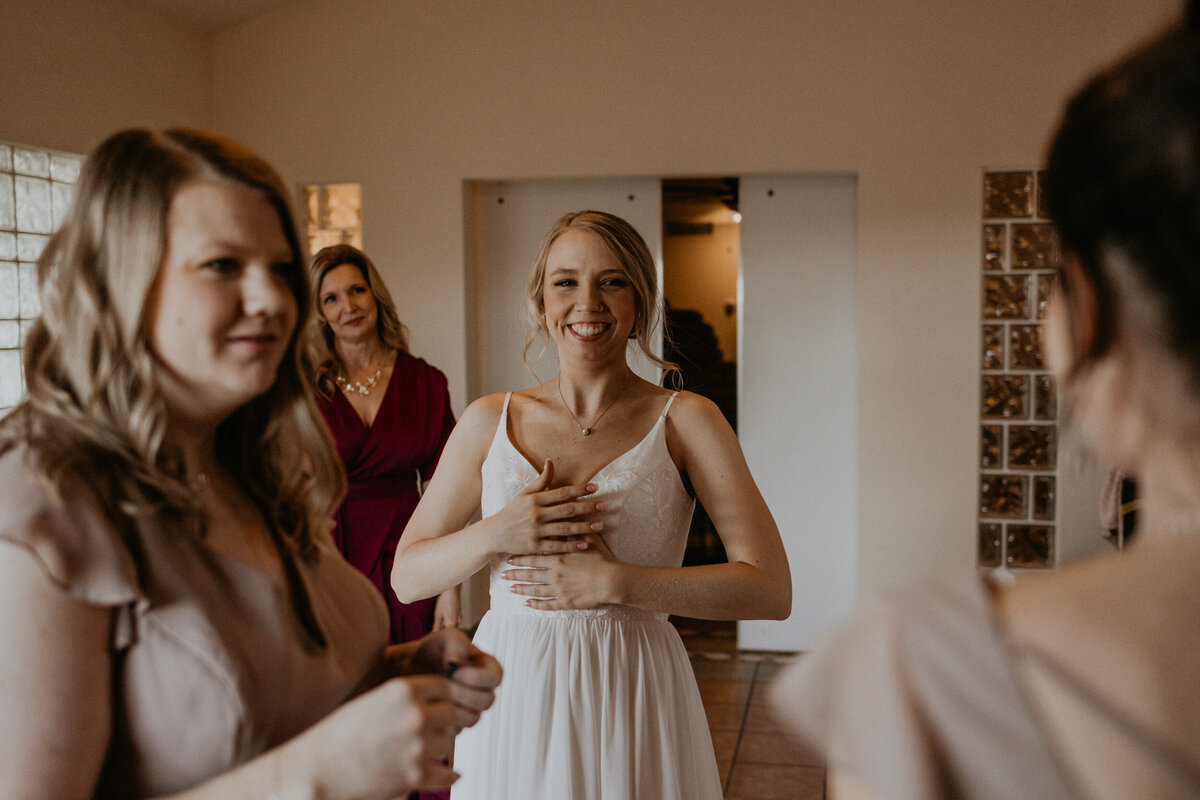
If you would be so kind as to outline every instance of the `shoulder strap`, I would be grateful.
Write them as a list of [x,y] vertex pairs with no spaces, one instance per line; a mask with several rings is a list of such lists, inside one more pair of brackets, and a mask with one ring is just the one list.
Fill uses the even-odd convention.
[[502,418],[507,415],[507,412],[512,394],[512,391],[506,393],[502,410]]
[[666,403],[662,411],[660,416],[665,419],[671,406],[680,392],[676,391],[671,394]]

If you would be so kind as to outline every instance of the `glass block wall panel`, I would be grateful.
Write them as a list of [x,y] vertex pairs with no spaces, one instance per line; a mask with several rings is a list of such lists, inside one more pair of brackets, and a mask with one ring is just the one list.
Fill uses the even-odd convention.
[[1058,431],[1056,390],[1042,353],[1042,324],[1059,262],[1059,247],[1052,221],[1044,217],[1041,171],[1031,170],[986,171],[983,176],[980,276],[981,280],[980,459],[977,562],[979,566],[1042,569],[1055,564],[1056,488]]
[[19,347],[21,339],[19,322],[15,320],[4,320],[0,319],[0,350],[10,349]]
[[1022,475],[996,474],[983,474],[980,483],[979,508],[982,517],[1000,519],[1026,519],[1028,512],[1027,498],[1029,481],[1027,477]]
[[983,268],[987,270],[1003,269],[1005,264],[1005,236],[1006,228],[1001,225],[984,225],[983,232],[984,259]]
[[1038,370],[1045,369],[1040,339],[1041,325],[1014,325],[1009,327],[1009,368],[1015,370]]
[[985,374],[982,379],[982,405],[981,414],[984,419],[1001,419],[1005,418],[1024,419],[1028,417],[1028,377],[1021,375],[997,375]]
[[979,566],[992,567],[1000,566],[1001,560],[1001,546],[1002,526],[995,523],[981,523],[979,527],[978,552],[977,559]]
[[314,184],[300,187],[301,215],[307,234],[310,252],[314,254],[324,247],[339,244],[349,244],[362,249],[362,198],[361,185],[354,183]]
[[1055,278],[1053,274],[1038,274],[1037,282],[1036,319],[1040,321],[1044,319],[1052,287],[1053,287]]
[[987,172],[984,177],[984,216],[991,218],[1024,218],[1031,217],[1033,213],[1034,185],[1034,173],[1027,171],[1014,172]]
[[1048,223],[1012,224],[1012,255],[1010,268],[1014,270],[1037,269],[1053,269],[1057,267],[1057,245],[1053,226]]
[[1005,559],[1006,566],[1021,568],[1045,568],[1053,565],[1053,552],[1054,530],[1052,526],[1042,525],[1010,524],[1007,528],[1004,544],[1006,552]]
[[983,330],[982,370],[997,370],[1004,368],[1004,327],[997,325],[984,325]]
[[0,349],[0,409],[6,410],[17,404],[24,389],[22,380],[19,349],[11,348],[6,349]]
[[999,425],[982,425],[981,430],[981,443],[980,466],[985,469],[1002,467],[1003,428]]
[[31,323],[41,312],[36,281],[36,262],[69,207],[82,162],[81,156],[0,141],[0,416],[19,401],[24,388],[19,351]]
[[1053,376],[1046,374],[1034,376],[1034,415],[1036,420],[1055,420],[1057,416],[1057,395]]
[[1033,486],[1033,517],[1038,520],[1054,520],[1056,516],[1056,480],[1054,476],[1035,476]]
[[1007,429],[1007,465],[1009,469],[1052,470],[1055,464],[1056,452],[1056,425],[1009,425]]
[[1027,275],[996,275],[990,274],[985,278],[984,311],[984,318],[989,320],[996,319],[1011,319],[1024,320],[1029,318],[1032,306],[1029,294],[1029,279]]

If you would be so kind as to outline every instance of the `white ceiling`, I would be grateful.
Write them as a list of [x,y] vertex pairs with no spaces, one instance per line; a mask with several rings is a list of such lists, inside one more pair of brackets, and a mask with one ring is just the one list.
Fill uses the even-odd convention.
[[240,23],[271,10],[296,3],[299,0],[139,0],[144,4],[177,19],[181,20],[204,32],[209,32]]

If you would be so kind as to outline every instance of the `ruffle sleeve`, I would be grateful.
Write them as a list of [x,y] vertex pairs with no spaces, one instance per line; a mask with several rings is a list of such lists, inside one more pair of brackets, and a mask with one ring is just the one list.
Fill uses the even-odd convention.
[[105,607],[130,606],[145,599],[139,586],[136,562],[117,529],[102,512],[93,491],[79,480],[65,488],[61,502],[50,497],[29,472],[27,465],[28,449],[17,445],[0,454],[0,538],[29,552],[51,580],[69,595],[85,603]]

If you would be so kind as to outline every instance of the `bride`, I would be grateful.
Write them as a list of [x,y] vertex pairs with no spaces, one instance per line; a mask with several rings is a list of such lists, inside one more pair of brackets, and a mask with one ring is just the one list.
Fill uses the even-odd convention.
[[[535,336],[548,336],[557,348],[559,376],[533,388],[483,397],[469,406],[447,443],[440,466],[402,537],[391,579],[400,600],[435,595],[487,566],[491,573],[491,609],[481,622],[474,642],[495,654],[508,673],[492,712],[457,741],[455,800],[603,799],[720,800],[722,793],[705,716],[687,654],[667,614],[710,619],[786,618],[790,611],[790,574],[777,527],[752,478],[734,433],[711,401],[687,392],[673,393],[636,376],[626,360],[630,341],[661,367],[671,366],[649,352],[649,335],[660,308],[653,258],[641,237],[626,221],[606,213],[586,211],[567,214],[546,233],[526,287]],[[680,567],[695,499],[710,513],[728,556],[728,564]],[[482,521],[467,524],[482,507]]]

